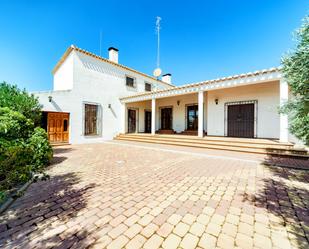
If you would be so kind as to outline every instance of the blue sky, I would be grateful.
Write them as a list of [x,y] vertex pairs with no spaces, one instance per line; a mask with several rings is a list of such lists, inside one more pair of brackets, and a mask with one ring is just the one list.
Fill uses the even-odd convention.
[[308,0],[252,0],[172,1],[85,1],[62,1],[58,0],[48,1],[22,1],[0,0],[0,81],[4,80],[32,91],[52,89],[52,76],[51,71],[68,46],[74,44],[91,52],[99,53],[99,36],[101,29],[103,34],[102,47],[102,56],[107,57],[107,48],[113,46],[119,49],[119,59],[120,63],[146,73],[151,74],[156,65],[156,48],[155,19],[158,15],[162,17],[161,44],[161,67],[164,73],[172,73],[173,81],[176,85],[247,72],[280,65],[280,56],[294,45],[292,32],[300,26],[302,18],[308,13],[309,8]]

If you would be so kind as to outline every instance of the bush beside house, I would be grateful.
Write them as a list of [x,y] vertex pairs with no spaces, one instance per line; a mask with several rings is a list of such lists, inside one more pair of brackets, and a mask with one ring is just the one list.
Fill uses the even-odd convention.
[[45,130],[37,126],[40,124],[40,105],[37,99],[33,96],[28,94],[25,90],[21,90],[4,82],[0,84],[0,202],[4,199],[9,191],[31,179],[33,173],[42,172],[44,168],[50,161],[52,157],[52,149],[49,143]]
[[286,104],[281,111],[289,115],[289,128],[292,133],[306,145],[309,145],[309,16],[306,16],[303,23],[302,27],[298,30],[296,34],[297,44],[295,49],[291,52],[284,56],[282,60],[283,68],[282,67],[283,74],[288,84],[293,97]]

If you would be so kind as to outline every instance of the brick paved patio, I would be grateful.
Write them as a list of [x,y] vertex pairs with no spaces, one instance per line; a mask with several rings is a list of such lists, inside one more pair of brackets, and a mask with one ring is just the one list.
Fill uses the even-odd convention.
[[309,180],[308,171],[263,166],[257,161],[244,159],[240,160],[177,152],[115,144],[93,144],[56,148],[54,164],[48,171],[52,179],[45,182],[39,182],[32,184],[23,197],[19,198],[1,217],[0,234],[0,248],[154,248],[264,248],[308,248],[309,228],[308,208],[309,204]]

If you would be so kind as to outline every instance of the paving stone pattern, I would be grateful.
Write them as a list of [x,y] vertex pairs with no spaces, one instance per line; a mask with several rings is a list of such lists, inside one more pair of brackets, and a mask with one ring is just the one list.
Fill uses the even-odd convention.
[[0,218],[0,248],[106,248],[110,249],[125,248],[164,248],[168,249],[177,248],[264,248],[308,248],[309,230],[309,180],[308,171],[265,166],[258,162],[251,161],[205,157],[188,153],[178,153],[113,144],[90,144],[55,148],[54,164],[48,169],[50,180],[33,183],[23,196],[16,201]]

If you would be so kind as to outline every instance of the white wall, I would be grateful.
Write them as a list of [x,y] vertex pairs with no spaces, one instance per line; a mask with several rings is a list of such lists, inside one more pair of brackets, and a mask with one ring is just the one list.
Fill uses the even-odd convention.
[[126,133],[128,130],[128,109],[133,109],[137,110],[137,131],[140,132],[144,132],[145,130],[145,110],[147,110],[151,111],[151,101],[143,101],[145,102],[131,103],[126,104],[126,111],[125,116],[126,114],[126,120],[125,127]]
[[[279,138],[279,116],[278,112],[279,102],[279,82],[266,82],[268,83],[256,84],[254,85],[237,87],[220,90],[209,91],[207,100],[208,112],[207,131],[209,136],[210,135],[224,136],[224,127],[225,123],[224,116],[225,115],[224,110],[225,103],[240,101],[257,100],[257,138]],[[216,97],[219,101],[217,106],[215,103]]]
[[63,63],[54,74],[54,80],[53,89],[54,91],[63,90],[68,90],[73,88],[73,75],[74,57],[74,53],[71,53],[66,59]]
[[[193,104],[198,104],[198,93],[193,93],[195,94],[189,94],[166,98],[161,98],[156,100],[156,130],[160,129],[161,124],[160,120],[160,108],[165,107],[172,106],[173,108],[173,127],[174,131],[179,132],[183,132],[186,128],[186,105]],[[206,118],[206,112],[205,103],[204,105],[204,128],[206,131],[206,126],[205,122]],[[206,101],[206,92],[204,95],[204,101]],[[180,102],[178,106],[177,104],[178,99]]]
[[[119,98],[125,96],[144,91],[145,82],[151,83],[155,85],[160,89],[168,87],[167,85],[152,79],[130,71],[118,67],[79,52],[72,51],[69,57],[68,63],[64,62],[55,74],[54,85],[54,89],[68,88],[70,80],[74,79],[72,91],[54,91],[42,93],[35,93],[39,98],[43,106],[43,111],[64,111],[70,113],[70,143],[74,144],[92,142],[99,142],[105,140],[109,140],[116,136],[120,131],[122,122],[124,122],[124,118],[121,114],[121,104]],[[83,135],[83,128],[84,124],[83,115],[83,103],[93,103],[101,106],[102,114],[102,120],[98,121],[102,123],[102,135],[89,137]],[[134,89],[127,87],[125,80],[126,75],[136,78],[137,87]],[[48,103],[48,96],[53,96],[53,103]],[[73,71],[71,71],[71,65],[73,65]],[[107,108],[110,103],[111,108]],[[140,127],[143,127],[142,122]]]

